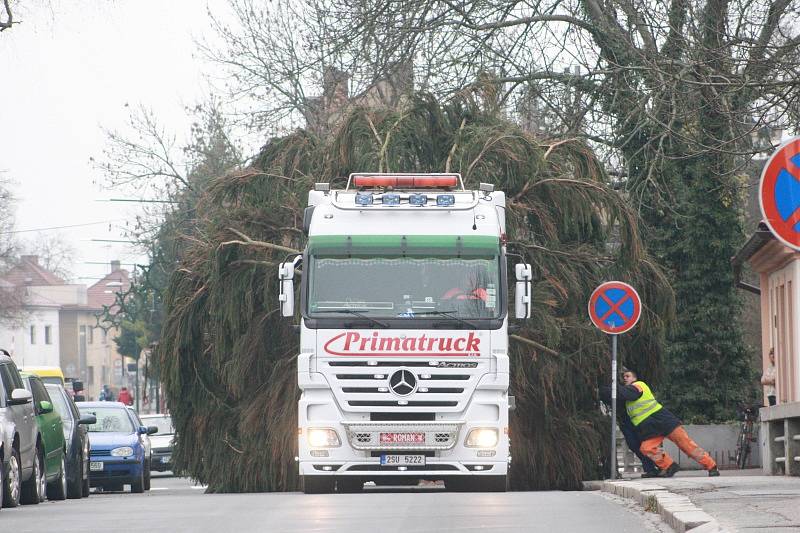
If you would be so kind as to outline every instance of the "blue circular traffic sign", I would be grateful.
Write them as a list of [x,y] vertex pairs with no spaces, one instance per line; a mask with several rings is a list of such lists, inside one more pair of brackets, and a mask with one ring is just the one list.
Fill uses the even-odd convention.
[[638,294],[634,288],[626,283],[615,281],[610,281],[602,284],[595,289],[590,298],[588,308],[590,318],[594,325],[602,331],[609,334],[620,334],[628,331],[636,325],[641,315],[641,301]]

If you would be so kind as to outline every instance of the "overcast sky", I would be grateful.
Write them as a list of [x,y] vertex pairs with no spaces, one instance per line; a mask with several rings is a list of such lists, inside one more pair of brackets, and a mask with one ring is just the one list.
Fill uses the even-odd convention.
[[[102,177],[92,166],[88,158],[101,156],[106,141],[100,127],[124,130],[129,107],[141,104],[154,109],[164,127],[185,136],[190,123],[183,108],[204,99],[208,91],[202,74],[209,68],[196,51],[195,39],[211,36],[205,0],[43,1],[16,3],[18,24],[0,35],[0,172],[17,183],[12,189],[16,197],[16,230],[21,231],[59,226],[93,224],[50,231],[71,242],[78,252],[73,270],[79,278],[98,278],[108,272],[108,266],[87,264],[120,259],[125,263],[143,259],[124,244],[95,242],[91,239],[122,239],[121,230],[137,211],[136,204],[102,202],[97,200],[124,196],[116,191],[101,190]],[[18,233],[20,238],[34,238],[35,232]],[[92,279],[77,279],[83,283],[93,283]]]

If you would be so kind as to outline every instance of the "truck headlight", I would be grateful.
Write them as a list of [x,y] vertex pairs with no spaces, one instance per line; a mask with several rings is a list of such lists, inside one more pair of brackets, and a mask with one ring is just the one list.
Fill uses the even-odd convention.
[[488,448],[495,447],[498,443],[498,431],[494,428],[475,428],[470,431],[466,440],[465,446],[469,447]]
[[132,447],[126,447],[122,447],[116,448],[111,450],[111,455],[117,457],[126,457],[131,456],[135,453]]
[[330,428],[311,428],[307,430],[307,440],[310,446],[316,448],[327,448],[340,446],[341,442],[336,431]]

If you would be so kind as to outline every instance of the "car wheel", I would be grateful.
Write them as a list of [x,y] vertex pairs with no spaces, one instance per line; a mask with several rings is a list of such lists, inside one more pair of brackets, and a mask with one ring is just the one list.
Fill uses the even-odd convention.
[[67,475],[67,497],[71,499],[78,499],[82,497],[83,465],[83,458],[79,455],[77,458],[77,465],[73,464],[72,468],[68,470],[68,474],[71,470],[71,475]]
[[138,478],[131,483],[131,493],[144,493],[144,467],[142,470]]
[[145,467],[144,488],[147,491],[149,491],[151,487],[151,471],[150,462],[148,461]]
[[3,478],[3,495],[2,506],[7,507],[16,507],[20,504],[21,492],[21,474],[19,454],[18,450],[12,448],[12,451]]
[[37,504],[44,501],[46,489],[46,478],[43,466],[41,447],[37,446],[34,461],[34,466],[32,475],[30,479],[22,483],[22,496],[21,500],[23,504]]
[[90,493],[89,467],[90,457],[82,457],[81,463],[81,467],[82,491],[82,497],[88,497]]
[[67,496],[67,475],[64,455],[62,454],[60,470],[58,478],[47,486],[47,498],[50,500],[65,500]]

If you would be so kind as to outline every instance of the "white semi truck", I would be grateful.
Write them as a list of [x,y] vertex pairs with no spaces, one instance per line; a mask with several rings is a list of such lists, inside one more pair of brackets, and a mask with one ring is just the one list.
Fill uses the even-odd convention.
[[[509,401],[508,290],[505,236],[505,194],[484,183],[479,190],[466,190],[459,174],[352,174],[344,190],[331,190],[328,184],[317,184],[310,193],[303,223],[309,239],[304,253],[289,258],[279,266],[281,311],[284,316],[294,316],[296,274],[300,273],[300,352],[298,356],[298,382],[301,393],[298,416],[299,468],[305,493],[350,492],[361,490],[366,480],[381,484],[410,484],[422,479],[443,481],[454,490],[504,491],[510,459],[508,427]],[[531,266],[518,263],[514,269],[516,318],[530,317]]]

